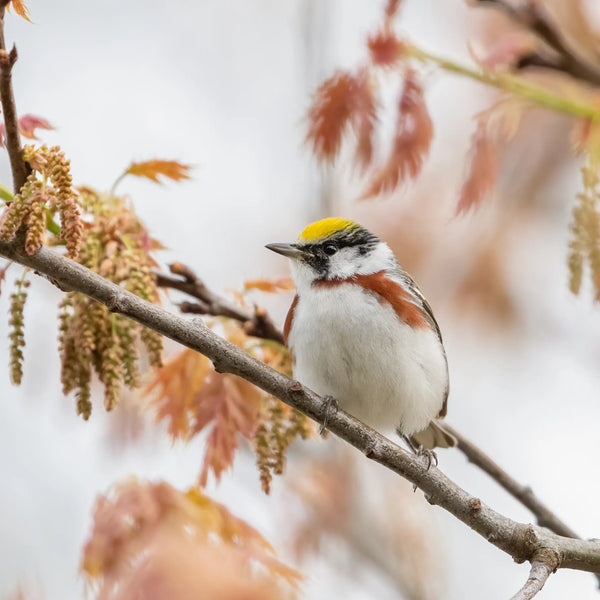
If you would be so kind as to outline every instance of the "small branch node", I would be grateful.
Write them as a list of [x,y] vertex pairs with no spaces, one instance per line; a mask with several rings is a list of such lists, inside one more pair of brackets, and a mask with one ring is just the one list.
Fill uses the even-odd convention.
[[123,309],[121,300],[122,300],[119,293],[114,293],[108,297],[104,304],[111,313],[123,313]]
[[299,393],[302,394],[304,390],[302,385],[299,381],[294,380],[292,384],[288,388],[290,393],[294,395]]
[[376,449],[377,451],[376,443],[372,441],[370,441],[365,447],[363,451],[363,453],[366,457],[370,459],[374,459],[377,455]]
[[476,497],[474,497],[469,500],[469,510],[474,513],[475,513],[481,510],[482,504],[480,499]]
[[560,564],[560,557],[558,553],[554,548],[539,548],[535,553],[531,561],[531,566],[528,578],[523,586],[510,600],[530,600],[541,590],[551,574],[557,570]]
[[439,504],[439,502],[437,498],[434,494],[425,494],[424,496],[426,500],[429,504],[434,506]]
[[229,370],[225,364],[222,361],[218,360],[212,360],[213,367],[216,372],[221,374],[223,373],[227,373]]

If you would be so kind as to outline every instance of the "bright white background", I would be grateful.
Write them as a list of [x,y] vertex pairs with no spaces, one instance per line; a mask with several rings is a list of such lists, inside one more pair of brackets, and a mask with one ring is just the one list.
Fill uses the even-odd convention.
[[[262,249],[265,242],[291,240],[308,220],[324,215],[319,192],[320,172],[303,144],[303,118],[314,85],[336,66],[353,66],[364,51],[364,38],[380,18],[382,5],[372,0],[223,0],[175,1],[109,0],[98,2],[30,0],[33,26],[12,15],[7,20],[7,38],[17,42],[20,56],[13,79],[19,112],[41,114],[57,127],[42,139],[61,145],[71,159],[76,181],[106,189],[132,159],[171,158],[194,164],[194,181],[160,188],[135,179],[122,184],[149,228],[171,249],[164,257],[189,263],[216,289],[239,286],[244,278],[285,275],[285,264]],[[553,212],[506,249],[517,302],[526,317],[519,332],[486,335],[468,320],[454,320],[438,284],[429,294],[444,331],[452,375],[451,422],[484,447],[518,479],[529,484],[569,524],[586,537],[600,536],[598,460],[599,452],[600,320],[588,294],[576,300],[567,293],[565,259],[569,205],[579,184],[575,167],[546,193]],[[19,583],[47,600],[82,598],[85,586],[78,574],[79,553],[88,531],[94,498],[123,477],[163,478],[182,488],[194,484],[202,457],[202,442],[174,446],[156,430],[131,446],[118,443],[99,403],[88,424],[76,417],[72,400],[61,396],[56,349],[56,309],[59,293],[46,282],[35,282],[26,311],[27,344],[24,383],[18,390],[10,385],[6,368],[0,371],[0,596],[7,596]],[[526,578],[527,565],[519,566],[440,509],[431,509],[446,557],[444,599],[508,599]],[[451,194],[461,176],[458,159],[467,151],[471,114],[486,96],[473,83],[436,75],[427,91],[437,129],[434,151]],[[425,47],[464,57],[465,23],[476,23],[460,1],[406,0],[401,26]],[[212,493],[278,543],[277,524],[271,517],[278,499],[262,497],[250,456],[242,456],[234,469]],[[530,515],[455,452],[440,455],[443,471],[501,512],[526,522]],[[304,588],[305,598],[364,598],[368,588],[381,599],[398,597],[390,586],[352,581],[352,574],[313,565]],[[563,570],[551,578],[540,599],[598,598],[593,577]],[[378,223],[395,202],[406,202],[401,195],[393,201],[358,206],[339,197],[337,211]],[[7,364],[7,292],[0,297],[0,365]],[[5,155],[0,156],[0,182],[11,183]],[[454,226],[462,236],[475,236],[467,221]]]

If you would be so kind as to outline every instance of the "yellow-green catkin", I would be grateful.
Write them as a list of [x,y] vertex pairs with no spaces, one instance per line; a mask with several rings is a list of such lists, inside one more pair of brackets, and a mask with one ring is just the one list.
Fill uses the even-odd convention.
[[27,289],[29,285],[29,281],[25,280],[25,272],[23,276],[15,282],[15,289],[10,297],[9,320],[9,338],[10,342],[9,351],[9,358],[10,376],[12,381],[16,386],[21,384],[23,373],[23,349],[25,345],[24,328],[24,308],[27,297]]
[[588,263],[596,301],[600,301],[600,215],[598,209],[598,194],[599,176],[597,166],[591,159],[587,164],[582,170],[584,189],[577,197],[577,202],[573,209],[573,216],[571,226],[572,237],[569,246],[568,260],[569,278],[569,287],[573,294],[579,294],[583,278],[584,264]]

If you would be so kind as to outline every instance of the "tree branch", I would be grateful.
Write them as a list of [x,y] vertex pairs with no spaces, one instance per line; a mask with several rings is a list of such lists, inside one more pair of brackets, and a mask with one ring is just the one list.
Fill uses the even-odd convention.
[[504,0],[474,0],[475,4],[481,6],[486,5],[503,13],[516,23],[526,28],[542,40],[557,53],[558,57],[555,62],[537,54],[528,55],[519,62],[518,68],[524,68],[528,66],[535,66],[559,71],[596,86],[600,86],[600,72],[580,60],[565,44],[559,32],[542,11],[542,7],[538,4],[528,3],[515,7]]
[[23,161],[18,119],[12,84],[12,69],[17,59],[17,51],[14,45],[9,53],[6,49],[4,30],[5,7],[8,3],[3,0],[0,4],[0,98],[4,117],[6,141],[6,145],[9,156],[13,180],[13,187],[16,195],[24,184],[31,170],[28,164]]
[[199,321],[192,322],[141,299],[84,267],[43,246],[33,257],[19,252],[17,244],[0,242],[0,255],[33,269],[58,284],[61,289],[80,292],[105,305],[110,311],[124,315],[178,342],[207,356],[219,372],[227,372],[243,378],[322,424],[326,417],[328,430],[363,452],[365,456],[404,477],[422,490],[430,503],[439,505],[518,562],[531,561],[542,551],[550,550],[556,553],[560,567],[600,573],[600,541],[585,541],[563,537],[538,526],[518,523],[494,510],[458,486],[435,467],[428,469],[426,458],[410,454],[380,434],[341,410],[333,413],[321,397],[251,356],[216,334]]
[[265,339],[273,340],[281,344],[284,343],[283,335],[274,324],[264,309],[256,307],[254,313],[246,310],[214,292],[196,275],[192,269],[180,263],[176,262],[169,265],[170,271],[179,277],[172,277],[168,275],[159,273],[155,274],[158,287],[175,289],[195,298],[200,302],[193,303],[185,302],[179,305],[181,312],[188,313],[229,317],[242,323],[245,331],[249,335]]
[[559,565],[559,556],[551,550],[536,552],[531,562],[530,572],[527,580],[524,585],[510,600],[530,600],[541,590],[551,574],[556,571]]

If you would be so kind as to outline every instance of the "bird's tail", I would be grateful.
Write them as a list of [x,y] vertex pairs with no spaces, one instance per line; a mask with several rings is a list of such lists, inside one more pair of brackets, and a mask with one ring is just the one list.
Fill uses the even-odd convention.
[[422,447],[425,449],[432,449],[436,447],[443,448],[455,447],[457,444],[457,439],[445,429],[442,423],[436,420],[432,420],[428,427],[421,431],[411,435],[409,438],[416,448]]

